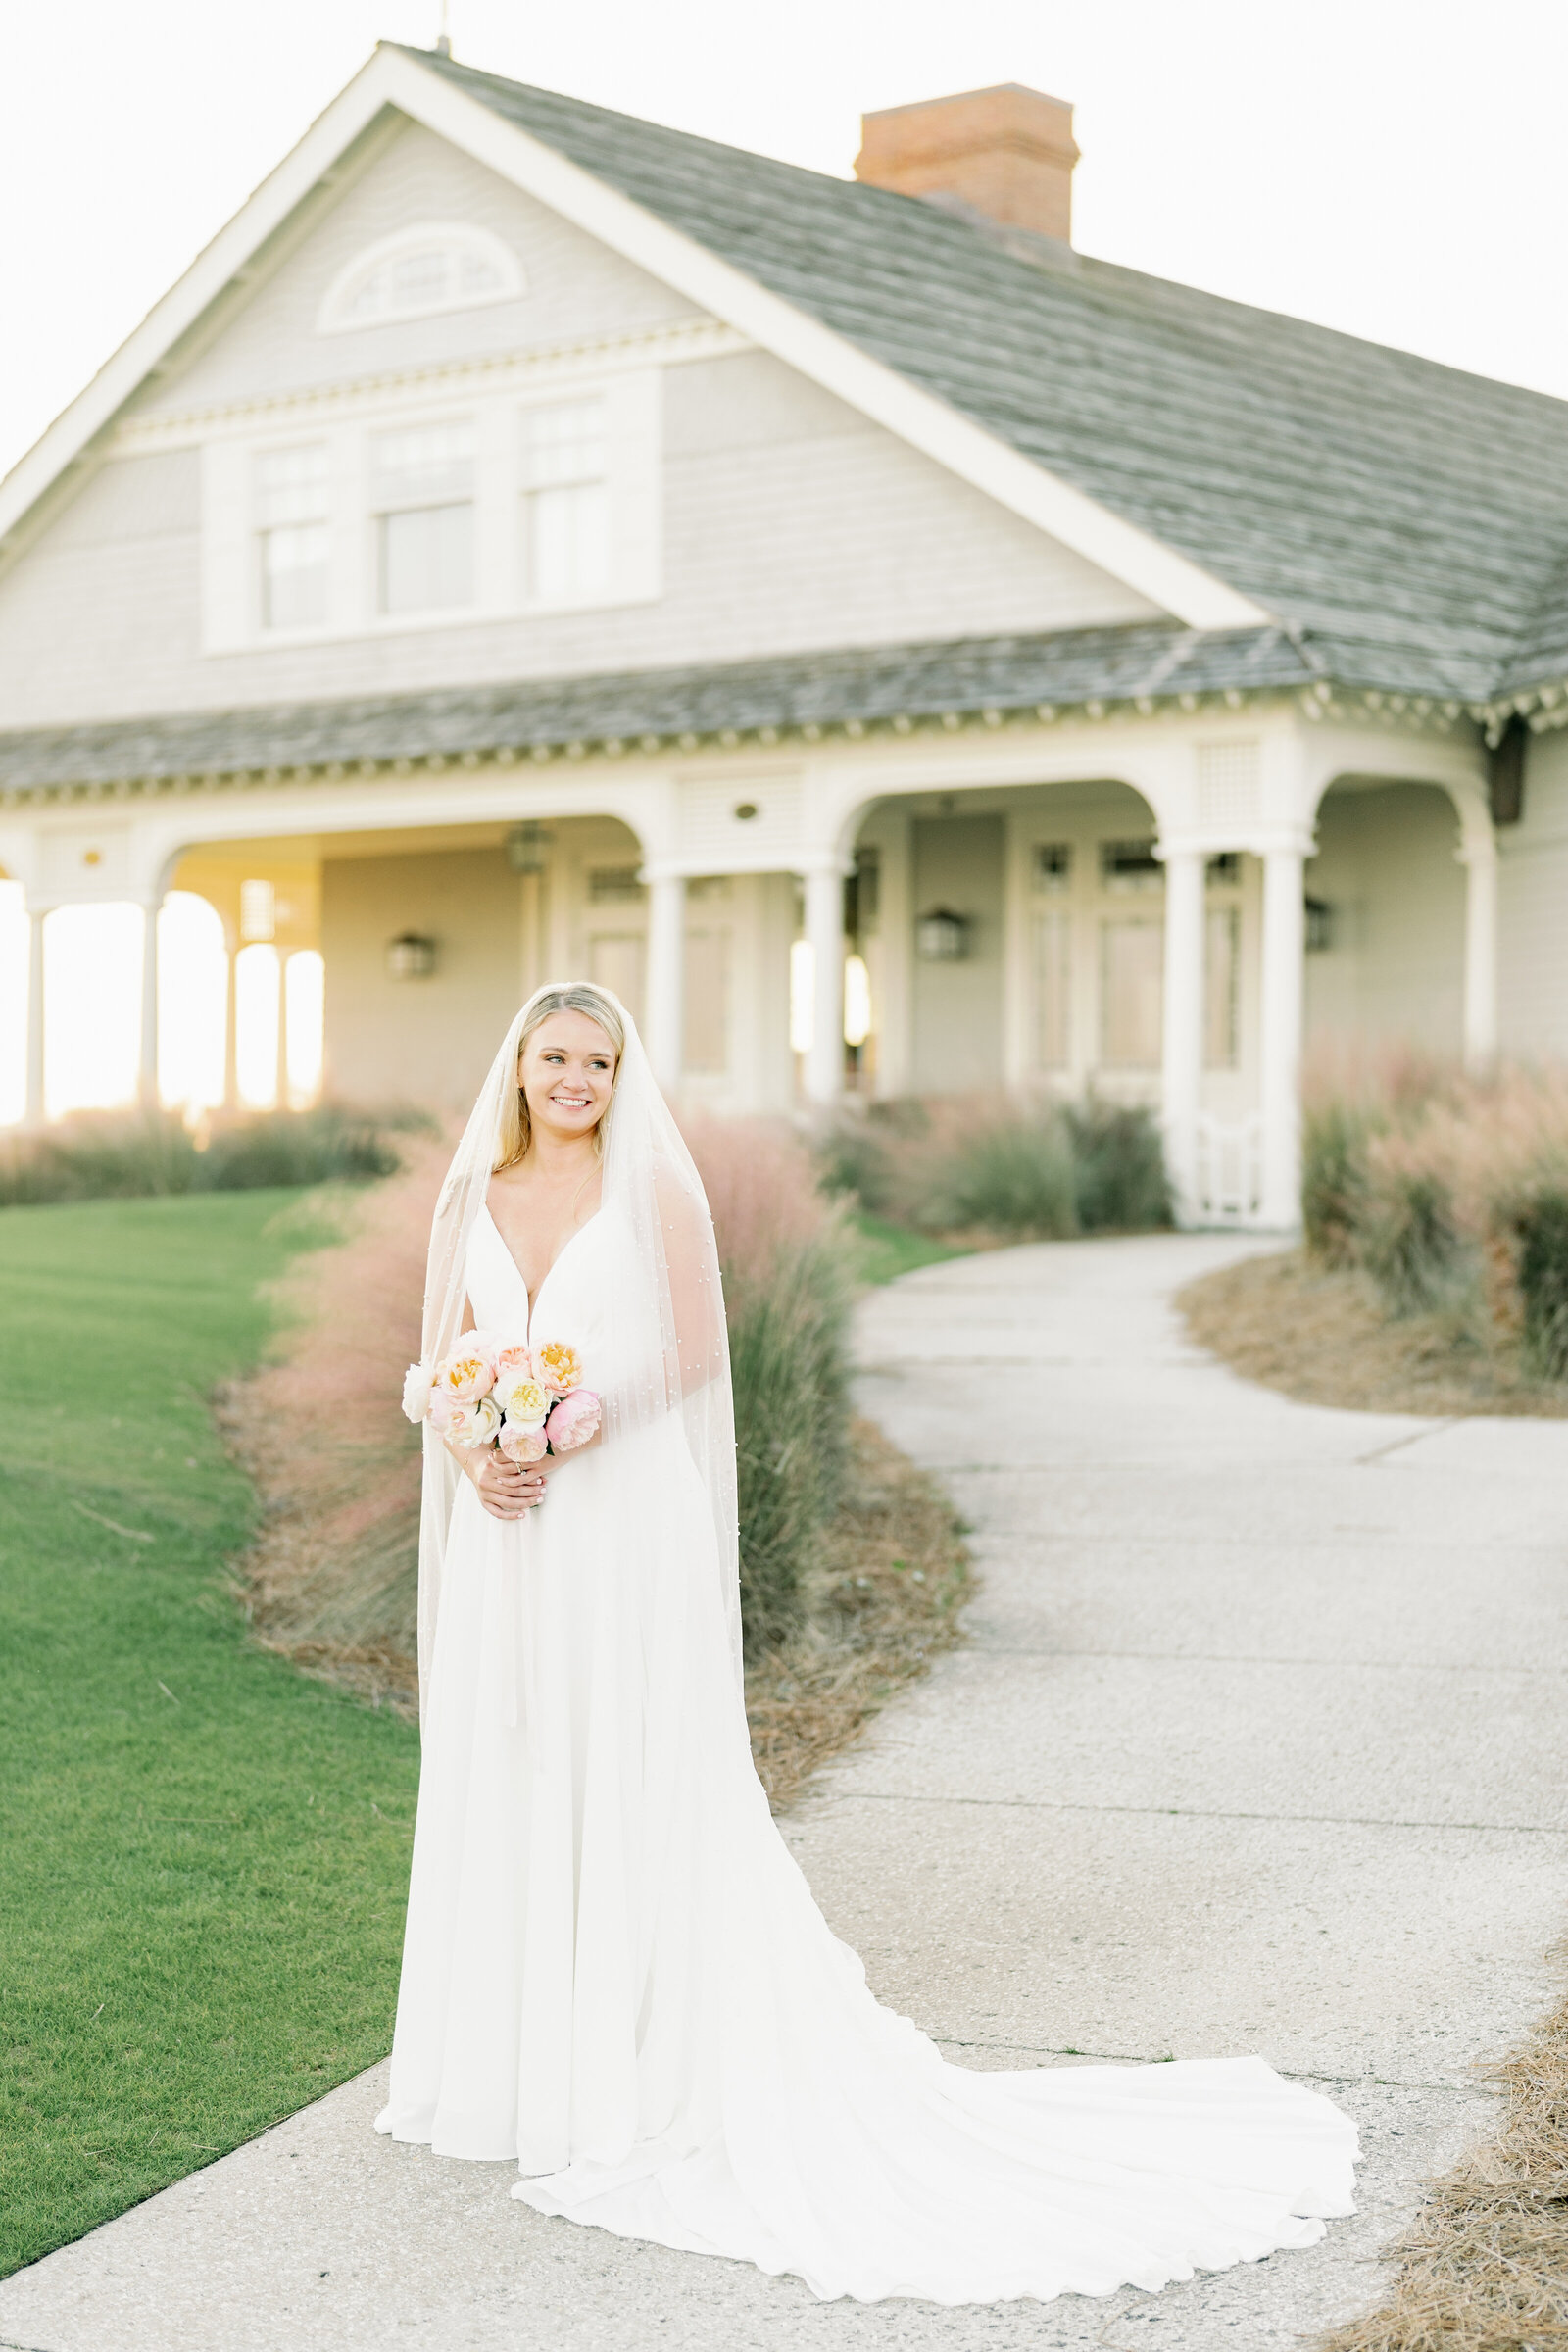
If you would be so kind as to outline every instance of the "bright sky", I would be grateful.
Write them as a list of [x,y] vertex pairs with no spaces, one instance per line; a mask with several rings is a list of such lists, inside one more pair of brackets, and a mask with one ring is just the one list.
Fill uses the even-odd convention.
[[[1537,0],[794,0],[783,9],[753,0],[615,0],[553,9],[514,0],[450,0],[453,46],[459,59],[834,173],[852,170],[860,111],[1010,78],[1076,103],[1078,241],[1086,251],[1568,396],[1568,317],[1560,293],[1564,219],[1562,91],[1568,79],[1568,9]],[[0,473],[12,465],[384,37],[429,46],[440,25],[442,0],[0,0],[0,306],[8,363],[0,371]]]
[[[1076,241],[1085,251],[1568,397],[1568,313],[1560,294],[1564,212],[1561,93],[1568,80],[1568,9],[1530,0],[794,0],[784,10],[754,0],[611,0],[553,10],[514,0],[448,0],[459,59],[830,172],[851,172],[861,111],[1014,78],[1074,102],[1077,110]],[[379,36],[429,46],[441,26],[443,0],[0,0],[0,474],[16,462],[364,61]],[[0,1019],[0,1119],[15,1114],[20,1022]],[[0,905],[0,980],[13,981],[20,948],[14,908]],[[125,1072],[92,1083],[122,1094]]]

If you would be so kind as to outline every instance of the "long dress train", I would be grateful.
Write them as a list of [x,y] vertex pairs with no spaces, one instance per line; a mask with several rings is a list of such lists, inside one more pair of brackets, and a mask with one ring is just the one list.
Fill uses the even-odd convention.
[[[1354,2127],[1326,2098],[1281,2079],[1261,2058],[980,2073],[952,2066],[911,2023],[876,2004],[857,1957],[831,1934],[773,1822],[751,1762],[734,1675],[711,1568],[712,1517],[676,1415],[561,1465],[540,1507],[518,1523],[491,1519],[466,1481],[454,1505],[432,1669],[389,2103],[377,2128],[455,2157],[517,2160],[515,2195],[543,2213],[802,2277],[819,2297],[909,2295],[948,2304],[1160,2285],[1321,2237],[1326,2217],[1351,2212]],[[632,1235],[610,1204],[574,1234],[533,1299],[486,1209],[471,1226],[467,1290],[480,1326],[570,1341],[602,1376],[615,1284],[637,1280]]]

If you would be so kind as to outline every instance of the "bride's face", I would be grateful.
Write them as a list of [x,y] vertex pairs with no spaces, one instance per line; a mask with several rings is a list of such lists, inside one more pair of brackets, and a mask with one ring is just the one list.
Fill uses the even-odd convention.
[[551,1013],[527,1039],[519,1058],[519,1076],[533,1128],[565,1141],[589,1135],[609,1106],[615,1070],[615,1052],[605,1030],[586,1013],[568,1010]]

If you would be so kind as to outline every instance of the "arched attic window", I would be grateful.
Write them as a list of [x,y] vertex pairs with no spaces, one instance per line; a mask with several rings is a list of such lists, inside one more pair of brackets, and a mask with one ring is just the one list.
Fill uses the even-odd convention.
[[526,277],[516,256],[496,234],[469,223],[423,223],[381,240],[361,252],[334,277],[322,301],[318,319],[318,332],[334,332],[480,306],[515,298],[526,292]]

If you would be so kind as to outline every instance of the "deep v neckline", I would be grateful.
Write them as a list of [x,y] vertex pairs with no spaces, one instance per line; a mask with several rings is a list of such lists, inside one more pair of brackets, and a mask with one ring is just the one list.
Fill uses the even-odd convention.
[[573,1245],[603,1213],[602,1205],[573,1230],[562,1246],[541,1279],[537,1292],[530,1294],[523,1271],[493,1214],[486,1197],[482,1204],[482,1212],[489,1222],[497,1240],[513,1266],[522,1287],[527,1307],[526,1333],[531,1336],[531,1322],[537,1303],[555,1271]]

